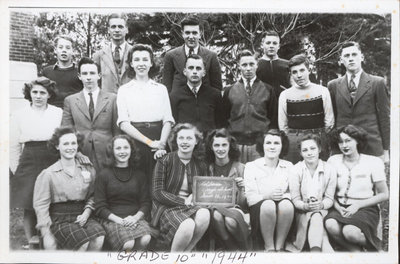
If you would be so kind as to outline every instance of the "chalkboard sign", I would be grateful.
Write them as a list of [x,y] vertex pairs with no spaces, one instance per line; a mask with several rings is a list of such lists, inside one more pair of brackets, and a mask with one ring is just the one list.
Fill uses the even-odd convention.
[[235,204],[236,184],[233,178],[221,177],[195,176],[193,179],[193,203],[196,205],[216,205],[225,207],[234,206]]

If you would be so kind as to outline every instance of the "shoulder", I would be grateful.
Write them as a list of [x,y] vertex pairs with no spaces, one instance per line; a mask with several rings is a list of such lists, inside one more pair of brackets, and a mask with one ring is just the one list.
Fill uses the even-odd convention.
[[62,113],[63,110],[61,108],[48,104],[48,111],[53,112],[57,114]]
[[279,161],[279,165],[277,166],[280,166],[282,168],[290,169],[294,166],[292,162],[286,160],[280,159]]
[[379,165],[383,164],[383,162],[381,158],[375,156],[364,154],[360,154],[360,163],[367,165],[367,163],[369,167],[373,167],[372,163],[373,164],[375,165],[379,164]]
[[264,158],[259,158],[253,161],[249,162],[248,161],[245,165],[246,170],[247,169],[252,168],[250,169],[256,168],[263,165],[264,163]]
[[102,91],[100,91],[99,95],[100,95],[104,98],[111,100],[115,100],[117,95],[113,93]]
[[370,80],[373,84],[385,85],[385,81],[383,77],[378,76],[370,74],[363,72],[362,75],[366,76],[364,77]]
[[174,48],[173,48],[169,50],[165,53],[165,57],[169,56],[168,57],[178,54],[176,53],[180,53],[180,49],[184,48],[182,47],[184,46],[179,46]]
[[236,161],[232,163],[232,167],[233,167],[240,171],[244,171],[245,168],[245,164]]
[[150,86],[159,91],[163,92],[167,92],[167,89],[165,85],[161,83],[159,83],[153,80],[150,80],[149,83]]
[[65,98],[65,100],[66,102],[74,100],[74,99],[79,97],[80,95],[81,97],[81,93],[83,93],[82,91],[74,94],[72,94],[70,95]]
[[336,155],[332,155],[327,161],[327,163],[336,164],[339,162],[341,163],[343,158],[343,154],[334,154]]
[[286,65],[287,66],[289,62],[288,60],[282,58],[278,58],[277,61],[279,64]]
[[328,88],[334,88],[332,87],[336,86],[340,79],[345,78],[343,77],[339,77],[335,79],[329,81],[327,85]]
[[199,53],[207,54],[208,55],[217,56],[217,53],[203,46],[200,46],[199,49]]
[[45,77],[49,72],[50,72],[54,70],[54,65],[48,65],[43,68],[43,73]]

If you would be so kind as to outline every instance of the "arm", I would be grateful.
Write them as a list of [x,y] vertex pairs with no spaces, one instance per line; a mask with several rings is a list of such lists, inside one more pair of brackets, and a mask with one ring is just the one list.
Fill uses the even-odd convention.
[[216,53],[213,53],[211,58],[210,65],[209,77],[210,81],[210,85],[215,88],[219,90],[222,90],[222,86],[221,71],[220,65]]
[[64,108],[62,118],[61,126],[70,126],[74,127],[75,126],[71,110],[71,101],[69,97],[68,97],[64,99]]
[[12,115],[10,119],[10,162],[9,166],[12,173],[15,174],[17,168],[19,164],[19,159],[21,155],[22,149],[22,144],[19,143],[20,134],[21,134],[20,128],[19,126],[18,115]]
[[107,193],[107,186],[108,182],[106,177],[106,173],[109,173],[108,169],[103,169],[98,175],[98,177],[96,177],[95,184],[94,198],[96,211],[96,215],[100,217],[105,219],[109,219],[115,222],[115,218],[114,217],[110,218],[111,212],[108,208]]
[[171,57],[170,52],[167,52],[164,58],[164,65],[163,70],[162,83],[166,86],[169,93],[171,93],[174,74],[175,69],[174,68],[172,56]]
[[325,128],[326,132],[329,132],[334,126],[334,116],[332,102],[330,94],[328,90],[325,91],[325,88],[322,89],[324,89],[323,100],[324,114],[324,118]]
[[331,208],[334,202],[334,196],[336,191],[337,179],[337,174],[335,169],[331,166],[327,165],[325,171],[327,175],[328,180],[326,188],[324,193],[322,202],[323,206],[323,209],[327,209]]
[[52,222],[49,212],[49,208],[52,200],[51,193],[52,193],[51,186],[51,175],[47,170],[43,170],[38,177],[35,184],[33,198],[33,205],[37,218],[37,223],[36,228],[40,230],[44,238],[51,234],[50,229]]
[[287,103],[286,97],[286,93],[284,92],[283,91],[280,95],[279,99],[278,110],[278,121],[279,129],[285,131],[287,134],[288,130],[288,127],[287,110],[286,106],[287,108],[286,101]]
[[335,96],[336,86],[335,88],[335,83],[334,81],[330,81],[327,86],[329,91],[331,100],[333,113],[334,117],[334,125],[336,124],[337,114],[336,101]]
[[112,102],[112,130],[113,136],[115,136],[121,134],[121,131],[117,124],[118,118],[118,112],[116,100],[116,97],[113,97]]
[[264,199],[264,196],[258,192],[258,188],[257,183],[255,176],[257,172],[253,169],[251,164],[247,163],[245,167],[244,174],[245,193],[247,201],[249,206],[251,206],[255,204]]
[[[390,102],[386,87],[384,80],[380,78],[377,84],[375,91],[376,108],[378,119],[379,126],[383,147],[384,150],[388,152],[390,148]],[[389,162],[389,160],[386,161]]]
[[294,166],[291,171],[291,174],[289,180],[289,187],[292,201],[296,209],[300,210],[305,211],[305,204],[302,199],[301,192],[301,178],[299,174],[302,171],[299,171],[297,166]]

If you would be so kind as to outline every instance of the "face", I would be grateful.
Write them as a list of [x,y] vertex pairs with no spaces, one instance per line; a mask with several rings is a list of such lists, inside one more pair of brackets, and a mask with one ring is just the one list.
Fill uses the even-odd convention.
[[356,140],[345,133],[341,133],[340,135],[339,148],[344,155],[346,156],[358,153],[357,147],[357,143],[358,144]]
[[116,165],[117,164],[127,164],[131,155],[131,148],[129,143],[126,139],[120,138],[119,138],[114,141],[113,152]]
[[341,63],[346,67],[347,71],[351,72],[352,73],[356,73],[360,71],[361,69],[361,65],[364,60],[363,54],[361,52],[357,47],[353,46],[345,48],[342,50],[341,59]]
[[47,102],[50,97],[49,93],[48,93],[47,89],[40,85],[34,85],[30,91],[30,95],[32,99],[32,104],[36,107],[42,107],[47,105]]
[[300,153],[303,158],[307,163],[311,163],[318,162],[319,158],[319,153],[320,151],[316,142],[315,141],[310,139],[311,140],[306,140],[302,142],[301,143]]
[[133,51],[132,57],[131,66],[134,70],[137,76],[148,76],[149,71],[152,67],[151,56],[149,52],[144,50],[140,51],[139,50],[134,52]]
[[128,33],[128,29],[126,26],[125,20],[121,18],[113,18],[109,20],[109,24],[108,31],[110,35],[112,40],[118,42],[123,42],[125,39],[126,34]]
[[71,133],[67,134],[65,134],[60,137],[58,146],[56,146],[56,149],[59,150],[60,156],[63,159],[69,160],[74,159],[77,152],[78,147],[77,138],[75,134]]
[[242,76],[247,79],[251,79],[255,77],[257,68],[257,63],[256,59],[252,56],[245,56],[241,58],[239,62],[239,66]]
[[70,63],[72,62],[73,50],[72,43],[68,40],[60,38],[57,43],[57,44],[55,48],[55,52],[57,56],[57,60],[64,63]]
[[98,85],[98,81],[101,77],[100,73],[98,73],[97,65],[93,64],[82,64],[80,69],[80,73],[78,76],[79,78],[82,82],[85,88],[89,90],[89,91],[95,89]]
[[183,72],[189,82],[193,84],[197,84],[200,83],[202,79],[205,75],[205,71],[203,61],[199,59],[193,59],[191,58],[187,60],[187,62],[185,68]]
[[277,56],[278,51],[280,47],[280,41],[279,37],[275,36],[265,36],[264,41],[263,39],[262,47],[264,51],[264,55],[265,54],[269,57],[273,57]]
[[264,155],[269,158],[279,158],[280,153],[282,149],[282,142],[280,137],[275,135],[266,135],[264,139]]
[[187,47],[191,48],[195,48],[199,45],[200,35],[200,26],[198,25],[185,25],[182,32],[182,36],[184,40]]
[[216,159],[220,159],[222,160],[228,158],[228,157],[230,146],[228,139],[229,138],[219,137],[214,137],[212,147],[212,149],[216,158]]
[[303,64],[292,66],[290,69],[290,73],[293,79],[296,83],[298,86],[303,87],[309,83],[309,75],[310,73],[308,69],[304,63]]
[[191,154],[193,151],[197,143],[194,130],[190,129],[183,129],[178,132],[177,137],[178,152],[179,152],[183,154]]

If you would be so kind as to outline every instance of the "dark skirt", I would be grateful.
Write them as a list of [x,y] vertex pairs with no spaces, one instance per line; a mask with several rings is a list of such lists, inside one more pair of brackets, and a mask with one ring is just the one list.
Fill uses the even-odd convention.
[[58,246],[62,249],[78,250],[82,245],[98,237],[105,236],[106,232],[98,221],[96,217],[90,217],[82,228],[79,224],[75,223],[77,216],[83,213],[85,204],[84,202],[64,202],[62,203],[55,203],[50,205],[50,215],[52,222],[50,229],[56,239]]
[[202,207],[196,206],[189,206],[183,205],[185,206],[177,206],[165,209],[160,218],[160,243],[165,247],[171,248],[170,247],[173,239],[177,230],[182,222],[191,217]]
[[335,220],[344,225],[353,225],[359,228],[363,233],[367,241],[366,249],[369,251],[377,251],[381,249],[381,240],[377,236],[377,228],[379,223],[380,213],[378,206],[372,206],[370,207],[362,208],[358,210],[355,214],[350,217],[343,217],[335,208],[331,208],[328,214],[325,218],[324,221],[331,218]]
[[149,226],[148,222],[142,219],[137,222],[138,225],[135,227],[127,227],[108,220],[102,219],[100,222],[104,229],[106,233],[106,238],[105,236],[106,241],[110,247],[114,251],[118,251],[122,250],[124,244],[129,241],[134,240],[148,234],[154,237],[158,235],[157,231]]
[[[154,158],[155,152],[151,151],[151,148],[147,145],[135,139],[136,146],[138,147],[138,151],[140,156],[140,161],[147,177],[149,181],[150,195],[152,192],[152,182],[153,172],[156,162]],[[160,138],[163,124],[160,120],[159,122],[142,122],[138,123],[132,122],[130,123],[145,136],[151,140],[159,140]]]
[[26,142],[22,154],[20,158],[18,167],[15,173],[10,180],[10,208],[20,208],[33,210],[33,191],[37,176],[45,169],[57,161],[57,156],[51,155],[48,150],[46,141],[40,141],[34,142]]
[[[250,207],[250,217],[251,231],[251,235],[253,246],[253,250],[259,251],[264,250],[264,241],[261,233],[260,220],[260,208],[262,204],[265,200],[263,200]],[[293,232],[294,224],[294,220],[292,223],[291,229],[289,230],[288,237]],[[274,201],[276,205],[281,201]],[[291,200],[286,198],[285,199],[291,202]]]

